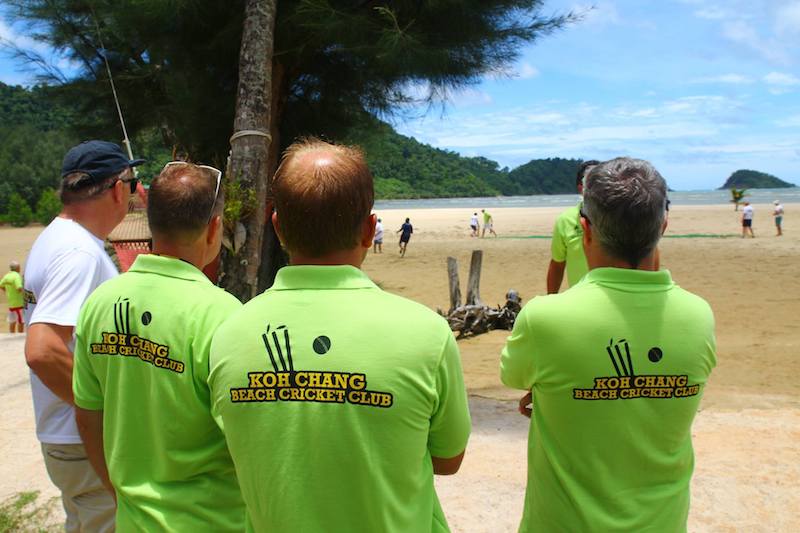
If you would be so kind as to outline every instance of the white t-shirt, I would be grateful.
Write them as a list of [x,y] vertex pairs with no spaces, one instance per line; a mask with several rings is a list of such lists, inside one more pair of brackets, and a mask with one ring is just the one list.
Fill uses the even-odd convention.
[[384,230],[383,226],[381,222],[377,222],[375,228],[375,233],[374,240],[377,241],[382,241],[384,234]]
[[753,218],[753,207],[749,205],[743,208],[743,218],[746,220],[752,220]]
[[784,214],[784,210],[781,204],[775,204],[774,211],[774,215],[777,216],[781,216]]
[[[26,262],[24,285],[28,302],[24,313],[26,328],[35,323],[49,323],[64,326],[76,326],[81,306],[94,289],[102,283],[118,274],[117,269],[105,251],[103,241],[72,220],[56,217],[36,239]],[[52,444],[77,444],[81,442],[74,419],[74,410],[48,389],[32,371],[31,384],[38,439],[42,442]],[[74,337],[69,346],[70,351],[74,350]]]
[[470,225],[473,226],[478,226],[479,220],[477,216],[475,215],[473,215],[470,220]]

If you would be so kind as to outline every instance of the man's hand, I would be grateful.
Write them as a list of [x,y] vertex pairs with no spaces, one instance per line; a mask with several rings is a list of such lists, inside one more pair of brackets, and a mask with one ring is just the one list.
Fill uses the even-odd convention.
[[113,485],[111,484],[104,455],[103,434],[103,411],[86,410],[76,406],[75,413],[77,427],[82,440],[90,463],[105,487],[113,495],[116,502],[116,494]]
[[519,402],[518,409],[519,413],[527,417],[527,418],[531,418],[532,412],[532,392],[529,392],[521,398]]
[[72,385],[73,355],[68,346],[72,339],[73,327],[46,323],[37,323],[30,325],[25,345],[25,355],[27,364],[45,386],[61,399],[71,405],[74,403]]
[[547,294],[555,294],[559,292],[563,279],[566,266],[566,262],[558,262],[551,259],[548,268],[546,281],[547,285]]

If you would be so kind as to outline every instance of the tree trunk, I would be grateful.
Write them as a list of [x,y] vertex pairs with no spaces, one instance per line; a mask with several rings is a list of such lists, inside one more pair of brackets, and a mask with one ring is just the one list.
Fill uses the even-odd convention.
[[479,293],[479,289],[482,263],[482,250],[473,250],[471,258],[466,300],[466,305],[472,305],[481,306],[482,304]]
[[449,286],[450,303],[450,307],[448,314],[453,312],[453,310],[461,306],[461,297],[460,282],[458,272],[457,260],[452,257],[448,257],[447,262]]
[[[245,211],[240,222],[245,230],[243,242],[229,234],[229,240],[234,246],[224,249],[222,286],[244,302],[255,296],[258,290],[258,277],[265,222],[267,217],[266,202],[269,175],[270,138],[257,132],[268,134],[271,126],[272,61],[277,0],[246,0],[244,23],[239,61],[239,80],[231,150],[227,173],[228,179],[237,183],[241,191],[254,191],[254,201]],[[237,231],[229,226],[228,231]],[[240,132],[246,132],[241,136],[236,135]]]

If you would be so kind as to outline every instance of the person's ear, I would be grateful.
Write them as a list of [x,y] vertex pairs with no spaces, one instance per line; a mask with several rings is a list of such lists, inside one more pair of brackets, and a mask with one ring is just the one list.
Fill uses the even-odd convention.
[[376,228],[377,216],[374,214],[370,214],[365,220],[362,226],[360,246],[367,248],[370,248],[373,244]]
[[215,243],[215,239],[221,234],[223,225],[222,221],[222,217],[220,215],[216,215],[209,221],[207,234],[206,235],[206,244],[212,245]]
[[283,245],[284,240],[280,226],[279,219],[277,211],[273,211],[271,217],[272,224],[281,246],[285,248]]
[[664,235],[666,230],[668,226],[668,217],[665,217],[663,224],[662,223],[661,233],[662,237]]
[[129,184],[124,182],[121,180],[117,180],[111,188],[111,192],[112,198],[116,204],[127,203],[125,197],[125,191],[124,189],[129,187]]
[[583,230],[583,241],[584,247],[588,247],[592,241],[592,231],[591,226],[587,220],[583,217],[578,217]]

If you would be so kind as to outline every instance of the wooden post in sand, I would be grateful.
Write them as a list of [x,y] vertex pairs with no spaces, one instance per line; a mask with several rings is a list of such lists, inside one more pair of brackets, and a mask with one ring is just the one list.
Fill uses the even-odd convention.
[[482,250],[474,250],[472,253],[469,274],[466,301],[466,305],[482,305],[479,294],[479,289],[482,261]]
[[460,282],[458,272],[457,260],[452,257],[447,257],[447,263],[449,283],[450,307],[448,313],[461,306],[461,297]]

